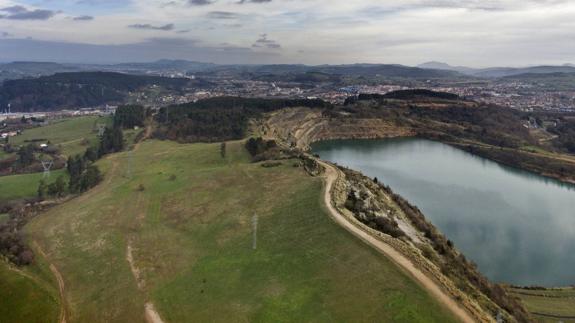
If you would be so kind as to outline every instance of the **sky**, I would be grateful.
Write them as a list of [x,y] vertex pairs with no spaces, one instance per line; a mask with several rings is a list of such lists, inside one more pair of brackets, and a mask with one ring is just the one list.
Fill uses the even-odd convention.
[[575,63],[575,0],[325,0],[0,0],[0,61],[26,60],[83,63],[107,63],[152,61],[159,59],[181,59],[224,64],[267,64],[276,63],[329,64],[374,63],[416,65],[430,60],[471,67],[516,66]]

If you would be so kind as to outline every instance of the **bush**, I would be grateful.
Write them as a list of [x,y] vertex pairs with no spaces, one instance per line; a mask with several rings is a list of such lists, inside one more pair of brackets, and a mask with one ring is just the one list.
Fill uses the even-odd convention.
[[265,168],[269,168],[278,167],[282,165],[282,163],[280,162],[263,162],[261,166]]

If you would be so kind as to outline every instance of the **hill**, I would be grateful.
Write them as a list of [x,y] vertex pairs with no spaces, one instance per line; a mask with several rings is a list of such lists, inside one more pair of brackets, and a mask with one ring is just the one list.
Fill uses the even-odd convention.
[[137,71],[169,71],[192,72],[190,73],[208,70],[217,66],[216,64],[181,60],[170,60],[164,59],[153,62],[133,63],[126,63],[111,65],[103,65],[99,68],[116,69],[128,71],[132,70]]
[[12,62],[8,63],[0,64],[0,83],[5,80],[10,79],[15,79],[36,77],[58,73],[79,71],[82,68],[72,65],[67,65],[50,62]]
[[475,69],[463,66],[452,66],[446,63],[433,61],[431,61],[418,65],[417,67],[425,69],[431,69],[442,70],[453,71],[464,74],[472,74],[476,72],[477,70]]
[[311,73],[319,73],[327,75],[338,76],[370,77],[395,78],[426,78],[430,79],[455,77],[460,74],[450,71],[417,68],[400,65],[386,64],[362,64],[340,65],[319,65],[315,66],[303,65],[293,65],[285,64],[283,65],[241,65],[219,66],[209,71],[211,73],[242,75],[244,77],[258,77],[262,75],[289,76],[292,75],[305,75]]
[[[220,144],[179,144],[171,142],[148,141],[133,152],[132,177],[128,176],[128,153],[113,155],[99,163],[108,172],[102,185],[82,196],[47,212],[33,221],[27,229],[31,241],[36,241],[64,279],[69,322],[142,320],[146,309],[154,308],[163,320],[173,322],[205,321],[216,322],[243,321],[279,322],[326,321],[399,321],[453,322],[454,318],[410,278],[387,259],[331,221],[322,204],[322,181],[318,178],[309,176],[302,168],[293,166],[295,160],[285,160],[278,167],[266,168],[251,162],[241,142],[228,142],[223,156]],[[257,248],[253,248],[253,215],[257,215]]]
[[472,76],[484,78],[504,78],[518,75],[531,74],[545,74],[568,73],[575,73],[575,66],[568,64],[560,66],[536,66],[521,68],[502,67],[484,68],[472,68],[461,66],[453,66],[445,63],[432,61],[418,65],[419,68],[426,69],[433,69],[438,70],[453,71]]
[[496,78],[506,77],[511,76],[523,74],[540,74],[563,73],[575,73],[575,67],[565,66],[533,66],[535,67],[519,68],[491,68],[479,70],[478,72],[474,73],[474,75],[479,77]]
[[60,73],[50,76],[45,76],[33,79],[25,79],[5,81],[0,88],[0,106],[6,106],[9,102],[12,106],[12,112],[21,111],[25,112],[59,110],[59,109],[92,107],[104,104],[122,104],[128,92],[137,90],[147,86],[155,85],[172,90],[179,90],[193,81],[182,78],[168,78],[153,76],[132,75],[112,72],[75,72],[73,73]]

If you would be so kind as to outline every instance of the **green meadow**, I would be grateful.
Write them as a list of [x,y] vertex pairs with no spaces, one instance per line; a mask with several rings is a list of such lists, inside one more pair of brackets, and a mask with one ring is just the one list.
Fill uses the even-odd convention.
[[[451,322],[455,319],[417,284],[387,259],[332,222],[322,203],[322,179],[311,177],[289,160],[274,168],[266,168],[250,162],[241,142],[228,143],[225,157],[221,157],[219,144],[179,144],[171,142],[145,141],[130,156],[127,152],[109,156],[98,163],[107,174],[104,182],[92,190],[35,218],[25,229],[29,242],[39,244],[48,256],[46,260],[57,267],[65,282],[65,303],[69,313],[68,322],[126,322],[143,320],[145,303],[153,303],[164,322]],[[254,228],[256,245],[254,250]]]
[[102,124],[111,125],[112,121],[110,117],[87,116],[83,117],[78,117],[70,118],[54,121],[48,125],[24,130],[21,135],[10,138],[10,143],[14,145],[22,145],[35,140],[42,140],[42,142],[50,141],[54,145],[60,146],[64,155],[73,155],[83,153],[89,145],[95,145],[98,141],[97,125]]

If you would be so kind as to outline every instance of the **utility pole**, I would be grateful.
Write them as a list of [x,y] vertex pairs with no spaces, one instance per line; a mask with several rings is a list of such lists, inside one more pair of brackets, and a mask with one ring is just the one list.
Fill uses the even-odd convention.
[[254,214],[253,218],[252,216],[252,222],[253,238],[252,249],[255,250],[257,249],[257,234],[258,218],[257,214]]

